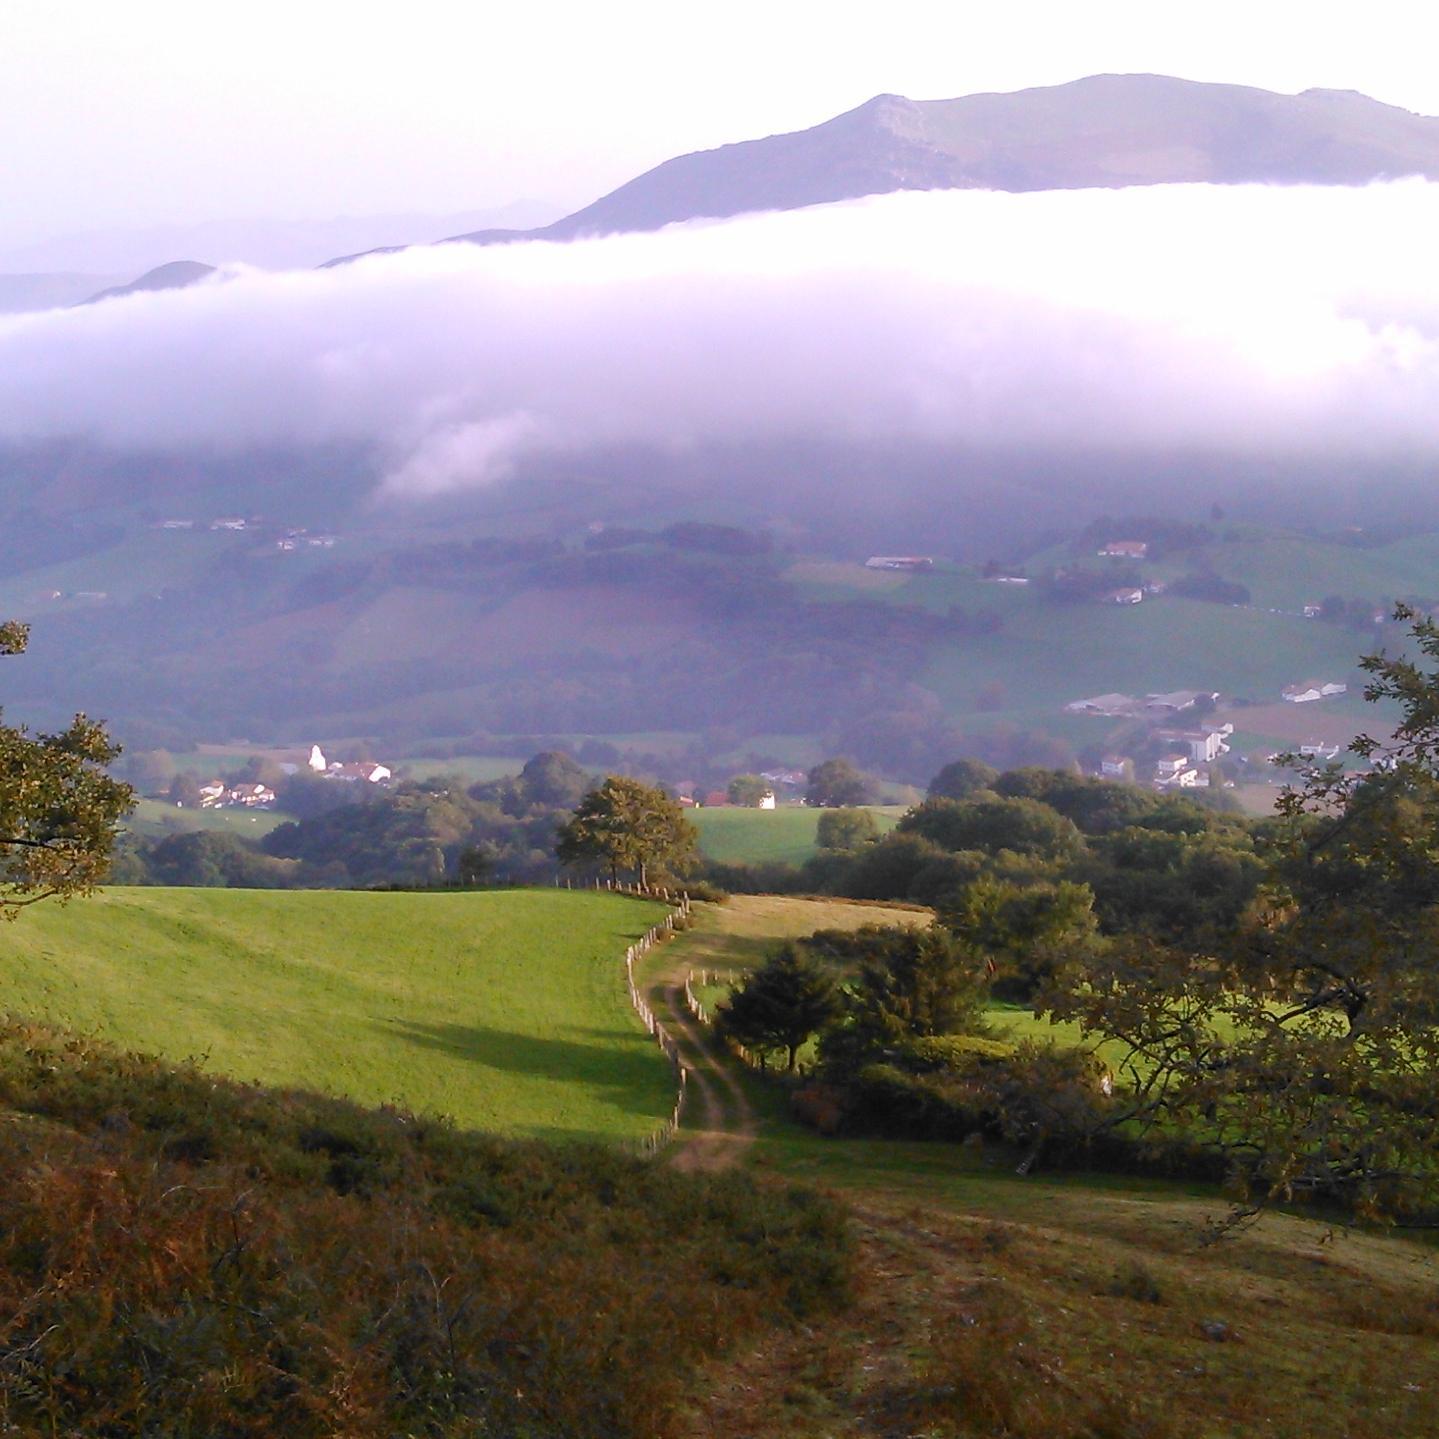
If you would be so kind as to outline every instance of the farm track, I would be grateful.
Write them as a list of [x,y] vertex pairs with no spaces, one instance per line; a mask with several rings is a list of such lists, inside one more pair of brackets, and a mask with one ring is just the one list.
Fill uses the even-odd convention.
[[684,1001],[684,965],[669,966],[652,980],[647,997],[658,1018],[675,1040],[688,1073],[686,1106],[678,1134],[683,1141],[673,1152],[673,1165],[682,1171],[712,1171],[727,1168],[739,1162],[757,1135],[757,1117],[728,1059],[689,1013]]

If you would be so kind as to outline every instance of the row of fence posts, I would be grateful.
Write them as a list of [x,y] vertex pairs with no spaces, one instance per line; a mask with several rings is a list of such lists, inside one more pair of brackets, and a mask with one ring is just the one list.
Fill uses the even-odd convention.
[[634,967],[637,961],[684,926],[691,914],[691,903],[688,894],[667,889],[595,880],[595,888],[647,899],[661,899],[672,907],[663,921],[650,928],[636,943],[628,947],[625,954],[626,986],[630,1001],[647,1030],[670,1061],[676,1077],[677,1095],[670,1117],[655,1131],[638,1144],[642,1153],[654,1154],[671,1142],[681,1122],[687,1092],[688,1070],[674,1041],[655,1015],[634,980]]
[[[732,987],[743,977],[735,971],[719,971],[704,969],[693,969],[688,972],[684,987],[684,995],[687,1009],[699,1023],[710,1026],[713,1017],[708,1009],[694,992],[697,983],[701,988],[712,985],[723,984]],[[742,1044],[725,1034],[722,1039],[729,1052],[750,1068],[765,1069],[764,1058],[755,1054]]]

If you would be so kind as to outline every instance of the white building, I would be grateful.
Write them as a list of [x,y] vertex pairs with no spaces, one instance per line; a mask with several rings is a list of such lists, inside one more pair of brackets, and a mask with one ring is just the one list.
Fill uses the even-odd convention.
[[1165,756],[1155,763],[1155,788],[1183,788],[1196,787],[1200,781],[1199,773],[1185,754],[1176,753]]
[[352,782],[380,783],[393,777],[390,768],[381,764],[370,762],[359,762],[344,764],[332,761],[326,772],[327,777]]
[[1132,605],[1141,603],[1144,597],[1143,589],[1126,587],[1114,590],[1108,594],[1107,598],[1110,603],[1121,605]]
[[763,810],[774,810],[776,807],[776,797],[773,791],[766,791],[761,797],[759,801],[758,807]]
[[319,746],[315,743],[312,747],[307,763],[308,767],[317,773],[325,773],[329,767],[329,763]]
[[865,562],[865,568],[882,570],[903,571],[925,571],[934,569],[934,560],[929,556],[871,556]]
[[1305,681],[1301,683],[1285,687],[1282,693],[1284,701],[1294,703],[1306,703],[1346,693],[1348,684],[1335,682]]

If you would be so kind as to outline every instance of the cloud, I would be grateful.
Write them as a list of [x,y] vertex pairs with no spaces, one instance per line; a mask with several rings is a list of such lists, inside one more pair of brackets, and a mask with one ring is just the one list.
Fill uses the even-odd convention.
[[506,477],[529,456],[618,443],[684,448],[713,442],[801,438],[948,441],[1022,450],[1071,446],[1145,451],[1198,446],[1240,453],[1439,453],[1439,288],[1430,239],[1439,227],[1439,184],[1406,180],[1359,189],[1180,186],[1017,195],[974,192],[908,194],[573,243],[424,247],[314,273],[241,271],[184,291],[142,294],[79,309],[0,318],[0,439],[80,435],[114,448],[157,449],[357,441],[375,446],[390,494],[432,494]]

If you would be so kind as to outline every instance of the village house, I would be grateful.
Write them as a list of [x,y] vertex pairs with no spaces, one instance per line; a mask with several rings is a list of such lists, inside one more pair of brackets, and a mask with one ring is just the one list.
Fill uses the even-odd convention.
[[1112,540],[1097,552],[1099,556],[1140,560],[1147,557],[1148,545],[1144,542],[1129,540]]
[[266,785],[256,782],[245,782],[233,786],[229,792],[229,803],[246,808],[265,808],[273,806],[277,800],[276,792]]
[[934,562],[931,557],[921,556],[871,556],[865,562],[865,567],[871,569],[897,571],[925,571],[934,569]]
[[1197,787],[1200,782],[1199,773],[1187,756],[1181,752],[1163,756],[1155,765],[1154,784],[1157,789]]
[[346,763],[332,762],[325,772],[325,777],[350,782],[380,783],[393,777],[389,767],[374,762],[360,762]]
[[1336,682],[1324,682],[1311,680],[1288,686],[1282,692],[1283,701],[1294,703],[1303,703],[1312,702],[1347,692],[1347,684]]
[[210,809],[223,807],[227,803],[229,794],[229,788],[222,779],[215,778],[198,786],[199,801],[201,808]]
[[1100,777],[1116,781],[1127,781],[1132,779],[1133,768],[1132,763],[1127,757],[1115,754],[1108,754],[1101,757],[1099,769]]
[[1300,746],[1298,752],[1302,758],[1323,762],[1329,762],[1335,760],[1340,752],[1340,746],[1336,743],[1311,742]]
[[1132,605],[1141,603],[1144,597],[1144,591],[1139,588],[1126,587],[1109,592],[1106,597],[1109,603],[1121,605]]
[[776,807],[776,796],[772,790],[768,790],[760,797],[758,808],[765,810],[774,810]]
[[1070,702],[1064,706],[1065,711],[1070,713],[1106,716],[1124,716],[1132,714],[1139,708],[1139,701],[1128,695],[1117,693],[1109,693]]
[[760,777],[767,781],[772,786],[792,788],[800,788],[805,786],[809,780],[805,771],[790,769],[778,769],[771,771],[762,771]]
[[1218,692],[1180,690],[1178,691],[1147,694],[1145,698],[1145,708],[1156,714],[1176,714],[1192,709],[1203,699],[1212,703],[1218,700]]
[[1228,738],[1233,732],[1232,723],[1216,728],[1205,727],[1190,731],[1164,731],[1159,737],[1171,744],[1184,746],[1192,763],[1210,763],[1229,750]]

